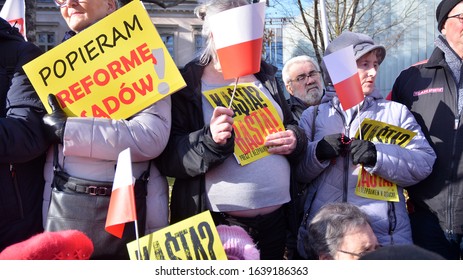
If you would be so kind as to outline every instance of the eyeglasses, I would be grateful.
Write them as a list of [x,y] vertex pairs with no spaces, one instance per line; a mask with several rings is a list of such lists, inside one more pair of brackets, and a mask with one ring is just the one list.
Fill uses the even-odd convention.
[[364,251],[360,253],[356,253],[342,250],[338,249],[337,251],[341,252],[342,253],[348,254],[359,258],[364,256],[366,254],[370,252],[371,251]]
[[80,3],[81,2],[85,2],[81,0],[55,0],[54,0],[55,4],[61,8],[66,7],[68,2],[69,1],[75,1]]
[[300,82],[304,81],[308,78],[314,78],[319,76],[321,72],[319,71],[314,70],[306,74],[306,73],[301,74],[297,76],[296,77],[294,80],[290,80],[290,82],[294,82],[295,81]]
[[460,22],[463,22],[463,13],[459,13],[461,14],[452,15],[454,16],[450,16],[446,17],[449,19],[450,18],[456,18],[460,20]]
[[337,251],[343,253],[348,254],[354,256],[358,258],[360,258],[366,255],[366,254],[376,250],[381,247],[383,247],[380,245],[376,245],[375,247],[368,250],[368,249],[362,252],[358,253],[351,252],[343,250],[337,249]]

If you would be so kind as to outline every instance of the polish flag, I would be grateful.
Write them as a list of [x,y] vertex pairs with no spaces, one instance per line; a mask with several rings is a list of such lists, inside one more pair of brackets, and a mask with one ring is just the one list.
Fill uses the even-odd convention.
[[4,5],[0,12],[0,16],[7,21],[13,26],[17,28],[23,36],[25,38],[26,38],[25,15],[25,5],[24,0],[6,0]]
[[337,95],[340,100],[343,110],[347,110],[358,104],[365,99],[362,88],[352,45],[332,53],[324,57],[323,60],[329,73],[332,82],[335,88]]
[[116,237],[121,238],[124,231],[125,223],[136,221],[137,219],[134,194],[134,179],[132,173],[132,169],[130,152],[130,148],[128,148],[119,154],[117,164],[111,197],[108,210],[105,227],[105,230]]
[[258,3],[246,5],[230,9],[219,13],[211,17],[211,29],[213,38],[222,70],[222,73],[225,79],[237,78],[258,72],[260,69],[260,65],[262,53],[263,36],[266,4],[265,0]]

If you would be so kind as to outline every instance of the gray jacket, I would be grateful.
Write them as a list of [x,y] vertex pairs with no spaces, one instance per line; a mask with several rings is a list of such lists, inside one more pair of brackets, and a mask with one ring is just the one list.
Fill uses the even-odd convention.
[[[318,108],[318,113],[316,117],[314,141],[309,143],[306,155],[297,168],[297,177],[301,182],[310,183],[309,194],[304,207],[309,222],[322,205],[331,202],[347,201],[358,206],[369,215],[373,229],[381,245],[412,243],[411,230],[403,192],[403,188],[415,184],[428,176],[431,172],[436,156],[423,134],[420,127],[409,110],[401,104],[385,100],[377,90],[370,95],[365,97],[359,116],[353,118],[352,122],[347,124],[342,112],[339,99],[332,90],[327,92]],[[334,161],[318,161],[315,154],[315,150],[318,143],[324,136],[336,133],[342,133],[353,138],[359,127],[359,121],[367,118],[376,120],[400,127],[418,133],[405,148],[393,144],[375,143],[377,154],[377,161],[374,167],[365,167],[366,170],[398,185],[400,202],[388,202],[360,197],[354,193],[358,177],[359,166],[353,165],[350,157],[339,157]],[[313,109],[316,107],[311,107],[303,113],[299,124],[305,131],[309,139],[312,139]]]

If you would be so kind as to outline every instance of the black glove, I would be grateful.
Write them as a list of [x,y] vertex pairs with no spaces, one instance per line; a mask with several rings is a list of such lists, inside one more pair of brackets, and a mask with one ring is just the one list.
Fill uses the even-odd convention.
[[339,134],[335,134],[324,136],[323,139],[318,142],[316,149],[316,156],[318,160],[329,160],[338,156],[339,156],[342,149],[344,145],[341,141],[341,137],[342,137],[341,133],[337,133]]
[[53,94],[48,94],[48,102],[53,112],[44,116],[43,119],[45,130],[49,139],[54,143],[63,143],[63,138],[65,125],[67,118],[65,113],[60,106],[58,101]]
[[376,150],[375,145],[371,142],[369,141],[353,139],[352,143],[350,145],[351,148],[350,153],[352,157],[353,163],[355,165],[360,163],[371,167],[375,165],[377,160]]

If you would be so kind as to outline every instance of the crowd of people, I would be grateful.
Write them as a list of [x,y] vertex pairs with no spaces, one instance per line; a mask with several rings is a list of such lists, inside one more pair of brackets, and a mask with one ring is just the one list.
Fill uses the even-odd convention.
[[[7,248],[5,256],[14,256],[15,248],[25,247],[21,243],[48,232],[66,233],[70,230],[84,231],[89,225],[79,217],[97,208],[92,204],[52,203],[52,196],[78,191],[68,188],[60,189],[61,180],[76,180],[85,188],[96,182],[113,182],[119,153],[130,146],[133,176],[140,179],[135,184],[135,193],[142,198],[143,222],[138,226],[142,236],[208,210],[211,214],[229,259],[260,259],[264,260],[297,259],[319,260],[332,259],[406,259],[409,255],[424,259],[461,259],[463,251],[463,131],[461,119],[463,107],[463,82],[461,78],[463,51],[463,0],[442,0],[436,8],[437,27],[441,34],[435,41],[435,50],[427,61],[402,71],[393,85],[389,98],[384,98],[374,84],[381,64],[386,58],[386,48],[366,34],[345,31],[327,45],[325,57],[352,45],[363,98],[358,105],[345,109],[326,64],[305,55],[289,58],[282,70],[283,86],[276,78],[278,69],[262,60],[258,72],[233,79],[225,78],[212,32],[212,18],[221,12],[250,4],[249,0],[206,0],[193,11],[203,22],[202,34],[206,43],[201,53],[179,70],[187,86],[141,110],[127,119],[112,119],[96,117],[67,117],[53,93],[47,97],[51,112],[47,112],[21,66],[43,53],[36,46],[25,41],[16,29],[0,17],[0,46],[4,51],[0,57],[0,125],[2,141],[0,148],[0,252]],[[268,132],[261,146],[269,154],[244,164],[234,154],[242,136],[237,133],[235,105],[232,101],[229,106],[214,105],[205,94],[216,91],[228,92],[242,88],[281,123],[281,129]],[[120,5],[117,0],[78,1],[74,0],[55,0],[69,29],[63,41],[67,40],[117,10]],[[93,229],[89,239],[96,235],[103,239],[93,242],[91,257],[85,253],[84,259],[127,259],[126,240],[118,241],[122,246],[110,246],[102,241],[114,239],[103,227]],[[393,131],[409,136],[407,141],[397,142]],[[166,177],[175,178],[170,198]],[[259,114],[259,105],[251,113]]]

